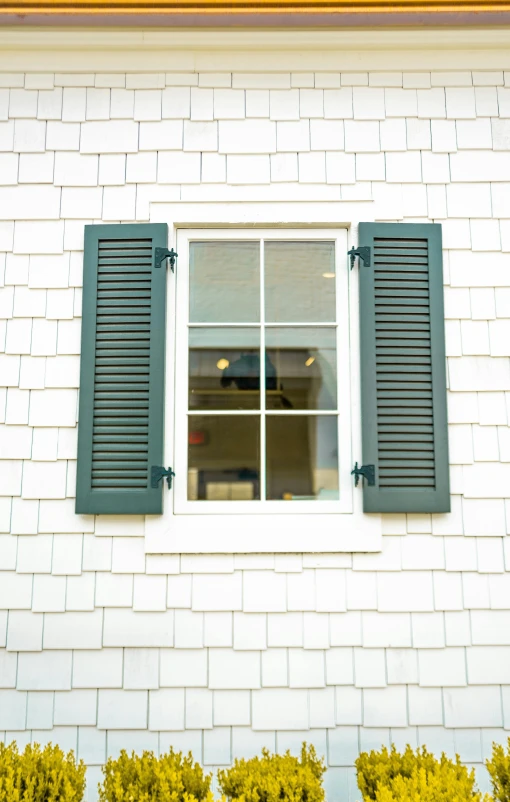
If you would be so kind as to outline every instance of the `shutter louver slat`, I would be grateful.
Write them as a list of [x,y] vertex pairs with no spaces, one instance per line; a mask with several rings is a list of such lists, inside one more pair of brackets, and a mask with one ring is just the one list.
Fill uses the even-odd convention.
[[86,226],[84,286],[84,327],[83,331],[77,500],[77,511],[104,513],[161,513],[161,488],[153,489],[150,485],[151,465],[162,463],[164,368],[164,340],[166,267],[154,268],[154,248],[167,246],[167,227],[163,225]]
[[371,268],[360,266],[360,295],[363,430],[363,463],[376,465],[376,487],[364,486],[364,510],[376,512],[437,512],[449,510],[448,464],[446,434],[446,391],[444,345],[444,318],[442,310],[442,272],[440,226],[405,224],[360,224],[360,245],[371,247]]

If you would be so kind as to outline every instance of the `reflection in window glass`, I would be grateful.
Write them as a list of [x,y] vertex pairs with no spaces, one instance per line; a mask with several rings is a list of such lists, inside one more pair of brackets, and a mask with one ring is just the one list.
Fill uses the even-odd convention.
[[333,242],[266,242],[264,247],[265,277],[265,317],[267,322],[335,322],[335,247]]
[[332,328],[293,328],[266,328],[266,335],[266,405],[266,409],[307,409],[328,410],[335,409],[337,405],[336,396],[336,330]]
[[189,329],[189,408],[205,410],[245,409],[260,409],[260,329],[245,328],[200,327]]
[[260,318],[260,246],[258,242],[220,241],[190,242],[189,263],[190,276],[189,297],[190,322],[241,322],[258,322]]
[[339,500],[337,416],[268,415],[266,419],[266,446],[267,498],[283,500]]
[[195,500],[224,501],[229,500],[245,501],[260,499],[260,416],[242,415],[189,415],[188,420],[188,499]]

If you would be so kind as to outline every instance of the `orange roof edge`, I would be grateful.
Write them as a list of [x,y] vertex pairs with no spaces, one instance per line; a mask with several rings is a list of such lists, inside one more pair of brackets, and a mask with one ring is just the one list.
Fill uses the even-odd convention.
[[21,0],[21,2],[0,2],[0,15],[21,15],[28,18],[36,15],[55,16],[87,16],[92,18],[98,15],[141,15],[145,16],[185,14],[279,14],[284,13],[303,14],[328,13],[338,15],[369,14],[407,15],[424,14],[428,15],[498,13],[510,11],[510,0],[499,0],[489,3],[482,0],[435,0],[428,2],[417,0],[399,0],[398,4],[386,0],[197,0],[153,0],[147,3],[136,0],[89,0],[85,2],[66,0],[48,0],[41,2],[34,0]]

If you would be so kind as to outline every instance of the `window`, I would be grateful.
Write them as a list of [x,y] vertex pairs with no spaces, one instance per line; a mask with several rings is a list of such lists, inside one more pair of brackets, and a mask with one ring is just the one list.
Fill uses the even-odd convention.
[[178,231],[179,264],[176,274],[175,405],[175,513],[320,513],[352,511],[350,347],[352,319],[349,309],[349,279],[346,231],[272,230],[264,231],[236,230]]
[[[313,229],[314,204],[297,204],[250,209],[214,208],[214,219],[240,218],[239,226],[266,213],[275,229],[175,230],[170,234],[167,223],[95,225],[85,226],[83,305],[76,502],[77,514],[144,515],[147,553],[320,552],[380,550],[382,513],[442,513],[450,511],[448,462],[441,228],[439,224],[361,223],[353,238],[361,255],[353,271],[347,265],[347,230]],[[355,491],[351,474],[354,458],[363,462],[366,480]],[[180,256],[176,275],[167,270],[168,244],[176,242]],[[193,205],[193,219],[212,225],[210,205]],[[275,228],[290,213],[301,230]],[[173,208],[174,219],[186,219],[187,205]],[[173,492],[161,480],[176,470]],[[328,204],[329,222],[341,211]]]

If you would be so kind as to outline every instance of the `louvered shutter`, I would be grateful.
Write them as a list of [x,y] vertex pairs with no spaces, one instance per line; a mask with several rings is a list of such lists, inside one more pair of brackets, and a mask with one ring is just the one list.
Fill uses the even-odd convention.
[[396,224],[362,223],[359,227],[359,245],[370,247],[370,267],[360,262],[360,326],[363,464],[375,466],[375,485],[371,486],[364,480],[364,508],[366,512],[415,513],[448,512],[450,508],[447,426],[441,225],[432,224]]
[[155,266],[155,247],[167,248],[167,224],[130,224],[85,226],[82,338],[80,386],[76,513],[145,514],[162,513],[162,481],[157,488],[151,488],[151,466],[162,466],[163,438],[166,279],[166,260],[159,266]]

